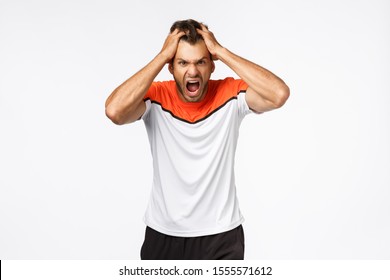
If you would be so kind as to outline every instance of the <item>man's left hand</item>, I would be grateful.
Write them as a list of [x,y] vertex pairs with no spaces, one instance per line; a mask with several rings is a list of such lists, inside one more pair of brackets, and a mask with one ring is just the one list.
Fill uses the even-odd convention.
[[205,25],[201,24],[202,29],[197,29],[197,32],[202,36],[207,47],[212,56],[213,61],[214,60],[218,60],[219,58],[218,54],[219,50],[223,49],[223,47],[219,44],[214,35],[211,31],[209,31],[207,27]]

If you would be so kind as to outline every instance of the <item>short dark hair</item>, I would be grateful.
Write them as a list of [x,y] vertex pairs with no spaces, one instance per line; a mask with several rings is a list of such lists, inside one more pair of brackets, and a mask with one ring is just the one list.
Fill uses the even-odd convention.
[[[197,43],[198,41],[203,40],[203,37],[199,34],[198,33],[196,29],[201,29],[201,23],[192,19],[187,19],[189,20],[183,20],[174,22],[170,29],[170,33],[177,29],[180,31],[183,31],[187,34],[183,36],[179,39],[185,41],[192,45]],[[208,27],[205,24],[206,28]]]

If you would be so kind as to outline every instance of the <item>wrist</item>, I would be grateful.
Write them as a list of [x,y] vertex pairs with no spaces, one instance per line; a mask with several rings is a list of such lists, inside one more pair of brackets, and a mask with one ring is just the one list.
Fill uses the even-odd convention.
[[155,60],[156,60],[161,63],[165,65],[166,64],[170,62],[171,62],[172,58],[168,55],[163,52],[159,52],[155,58]]
[[228,49],[225,49],[227,48],[221,46],[221,47],[218,48],[213,56],[214,57],[219,60],[223,61],[224,59],[225,58],[226,58],[229,53]]

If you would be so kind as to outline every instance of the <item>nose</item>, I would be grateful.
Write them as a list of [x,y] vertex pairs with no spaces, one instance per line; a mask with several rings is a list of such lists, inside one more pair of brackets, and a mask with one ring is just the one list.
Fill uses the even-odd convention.
[[187,72],[188,76],[193,77],[197,76],[199,72],[197,68],[196,64],[192,63],[190,63],[188,67]]

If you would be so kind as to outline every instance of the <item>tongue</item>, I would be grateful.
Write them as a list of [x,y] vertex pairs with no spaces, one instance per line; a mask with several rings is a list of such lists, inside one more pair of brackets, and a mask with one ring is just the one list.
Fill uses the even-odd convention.
[[198,90],[199,86],[199,83],[188,83],[187,85],[187,89],[191,92],[196,92],[194,91]]

